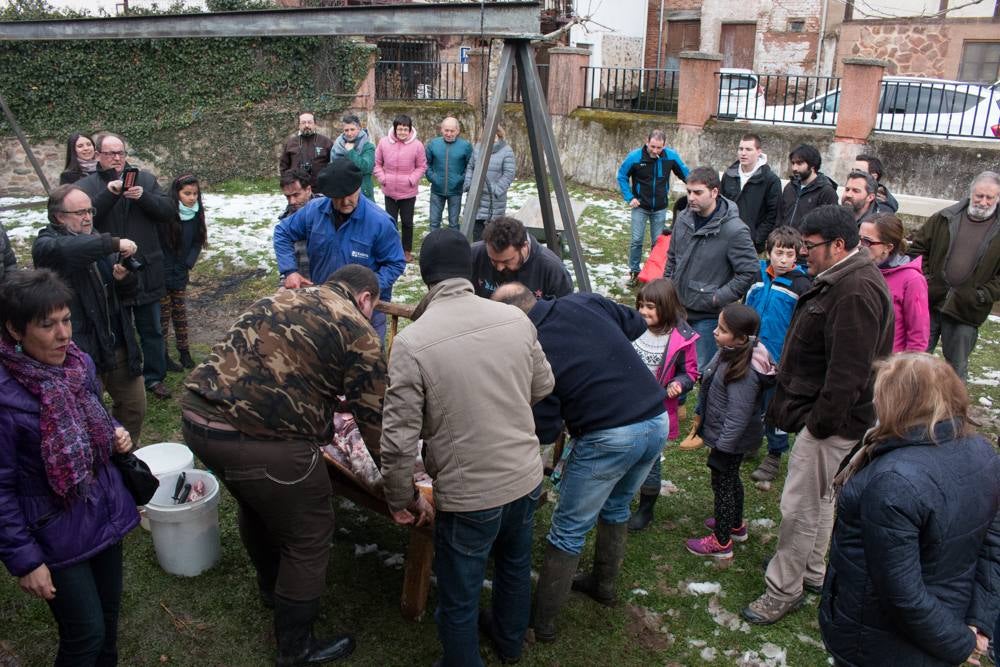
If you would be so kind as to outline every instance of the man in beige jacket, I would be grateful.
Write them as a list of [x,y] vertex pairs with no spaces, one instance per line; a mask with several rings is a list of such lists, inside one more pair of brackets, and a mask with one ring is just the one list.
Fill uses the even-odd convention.
[[481,613],[502,663],[519,659],[530,613],[530,577],[533,514],[541,492],[542,470],[531,405],[548,395],[555,383],[533,325],[518,308],[476,297],[471,280],[471,249],[465,237],[455,229],[434,230],[424,240],[420,255],[421,276],[430,289],[414,314],[415,321],[395,337],[389,362],[390,381],[383,410],[382,469],[386,498],[397,524],[419,523],[435,518],[434,510],[414,489],[413,466],[422,437],[426,449],[424,465],[434,480],[434,504],[436,508],[434,567],[439,597],[436,615],[438,634],[445,653],[439,663],[445,667],[475,667],[483,665],[478,651],[479,600],[487,562],[492,551],[496,565],[491,610]]

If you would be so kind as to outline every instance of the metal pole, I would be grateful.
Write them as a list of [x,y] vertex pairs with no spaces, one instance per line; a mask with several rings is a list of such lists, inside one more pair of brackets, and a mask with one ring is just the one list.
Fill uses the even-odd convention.
[[[533,54],[528,40],[506,40],[506,43],[514,43],[520,72],[525,81],[527,96],[526,112],[530,109],[537,129],[540,133],[541,142],[552,178],[552,184],[560,210],[563,226],[563,232],[568,242],[576,276],[578,292],[592,291],[583,257],[575,222],[558,155],[553,132],[548,115],[543,111],[546,103],[541,87]],[[546,221],[547,235],[551,226],[554,234],[554,224],[550,221]]]
[[[505,98],[505,92],[509,86],[514,63],[514,40],[505,40],[500,62],[498,74],[489,104],[489,108],[478,146],[479,152],[462,215],[461,232],[471,240],[476,215],[485,184],[490,156]],[[526,45],[528,40],[523,40]]]
[[554,224],[554,218],[548,184],[548,176],[545,166],[545,158],[540,143],[538,127],[535,117],[536,111],[533,98],[529,93],[527,79],[522,72],[519,77],[520,96],[525,115],[525,119],[535,177],[540,208],[546,239],[546,243],[550,250],[561,256],[561,250]]
[[0,95],[0,106],[7,121],[17,137],[40,181],[47,195],[51,189],[40,164],[35,156],[27,139],[9,108],[1,92]]

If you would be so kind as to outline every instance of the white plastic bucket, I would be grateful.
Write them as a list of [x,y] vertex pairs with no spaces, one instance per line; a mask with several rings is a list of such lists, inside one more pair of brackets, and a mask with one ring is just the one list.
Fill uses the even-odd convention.
[[[194,455],[188,447],[180,443],[163,442],[142,447],[134,451],[135,455],[147,464],[154,475],[162,481],[164,477],[178,474],[183,471],[194,469]],[[145,514],[144,508],[140,508],[141,525],[146,531],[150,530],[149,522]]]
[[220,558],[220,538],[218,518],[219,484],[215,477],[207,472],[193,469],[185,471],[187,483],[195,484],[199,480],[204,480],[206,495],[197,501],[175,505],[172,497],[179,473],[162,478],[160,487],[146,506],[146,516],[150,524],[154,546],[160,566],[168,573],[181,576],[195,576],[212,567]]

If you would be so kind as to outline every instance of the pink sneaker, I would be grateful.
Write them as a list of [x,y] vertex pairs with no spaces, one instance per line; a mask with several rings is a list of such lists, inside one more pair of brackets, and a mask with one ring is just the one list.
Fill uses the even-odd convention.
[[733,558],[733,541],[729,540],[725,545],[719,543],[714,533],[710,533],[707,537],[690,539],[686,541],[686,547],[689,552],[695,555],[702,556],[707,556],[720,559],[729,559]]
[[[740,527],[732,529],[731,536],[734,541],[741,543],[748,540],[748,528],[745,521]],[[716,521],[714,517],[704,520],[704,525],[710,530],[714,531],[716,526]]]

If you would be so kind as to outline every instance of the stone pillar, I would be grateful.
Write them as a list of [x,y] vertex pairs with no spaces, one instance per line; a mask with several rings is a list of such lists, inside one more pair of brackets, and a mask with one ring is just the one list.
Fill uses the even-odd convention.
[[467,69],[464,73],[464,93],[466,101],[475,111],[477,115],[486,113],[482,110],[486,86],[489,81],[489,50],[482,48],[476,48],[469,51]]
[[556,47],[549,50],[549,75],[546,96],[550,115],[566,116],[582,104],[586,82],[586,72],[585,67],[589,64],[590,48]]
[[350,108],[355,110],[369,112],[373,110],[376,102],[375,73],[375,64],[378,58],[378,49],[375,44],[359,43],[354,46],[368,52],[369,63],[367,74],[360,84],[351,103]]
[[680,66],[677,123],[682,127],[701,129],[718,109],[719,81],[718,75],[722,60],[722,54],[686,51],[680,53]]
[[881,83],[887,63],[881,60],[850,57],[843,60],[843,68],[840,87],[841,91],[835,137],[836,142],[861,144],[867,141],[874,128],[880,97]]

